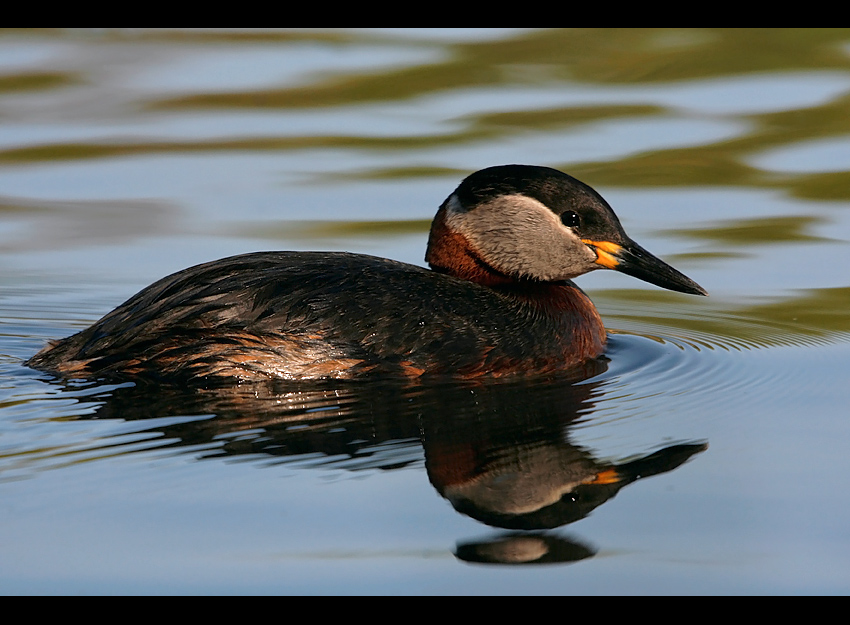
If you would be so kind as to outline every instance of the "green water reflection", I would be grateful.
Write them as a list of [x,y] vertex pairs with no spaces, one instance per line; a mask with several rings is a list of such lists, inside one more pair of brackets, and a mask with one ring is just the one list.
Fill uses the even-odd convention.
[[[353,103],[403,99],[451,89],[537,82],[544,80],[575,80],[601,84],[646,83],[709,78],[731,74],[812,69],[847,69],[850,61],[842,48],[847,42],[847,29],[765,29],[761,30],[719,29],[678,30],[660,29],[582,29],[534,31],[495,41],[457,43],[445,46],[448,58],[436,63],[351,77],[332,77],[317,84],[295,88],[269,89],[238,93],[211,93],[161,100],[155,106],[165,108],[238,107],[263,107],[286,108],[348,105]],[[288,35],[281,35],[281,41],[290,40]],[[392,37],[378,38],[391,43]]]
[[[589,29],[522,32],[499,40],[454,42],[419,41],[416,45],[440,49],[440,60],[406,67],[312,77],[310,84],[242,91],[211,92],[168,97],[147,96],[146,105],[151,112],[257,109],[299,110],[393,102],[477,88],[510,89],[547,87],[677,84],[720,77],[760,77],[807,70],[846,71],[850,68],[847,29],[690,29]],[[690,146],[648,151],[602,162],[555,162],[596,185],[653,187],[658,186],[729,185],[783,189],[798,197],[840,199],[850,198],[850,171],[783,175],[767,172],[745,162],[750,155],[807,140],[850,134],[849,96],[844,95],[808,106],[764,113],[719,115],[746,123],[746,131],[731,139]],[[602,120],[682,115],[670,106],[623,101],[615,104],[597,102],[566,107],[486,112],[454,118],[450,132],[375,137],[353,131],[348,135],[239,137],[190,141],[116,138],[108,141],[51,142],[0,149],[0,163],[11,164],[182,152],[239,151],[284,151],[308,149],[411,150],[493,139],[521,132],[544,132]],[[220,45],[313,42],[342,46],[370,42],[390,49],[402,39],[388,35],[348,32],[287,32],[258,34],[106,31],[93,44],[140,46],[152,43]],[[85,75],[51,72],[19,72],[0,77],[0,91],[61,90],[86,80]],[[390,175],[386,168],[365,169],[360,175]],[[419,168],[399,167],[397,176],[415,175]],[[57,39],[73,37],[57,33]]]
[[[674,234],[735,246],[793,242],[828,242],[829,238],[810,234],[806,231],[812,226],[825,223],[826,219],[816,216],[797,215],[793,216],[754,218],[729,221],[712,228],[700,229],[681,229],[671,232]],[[738,249],[746,250],[746,247]]]

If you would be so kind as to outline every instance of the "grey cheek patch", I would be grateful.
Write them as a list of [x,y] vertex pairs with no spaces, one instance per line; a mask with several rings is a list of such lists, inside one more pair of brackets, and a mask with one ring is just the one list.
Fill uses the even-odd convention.
[[451,196],[447,204],[447,223],[450,228],[464,237],[480,258],[501,272],[510,275],[547,281],[569,279],[598,268],[595,254],[567,227],[563,225],[557,215],[537,200],[521,195],[507,195],[481,205],[470,211],[464,210],[455,196]]

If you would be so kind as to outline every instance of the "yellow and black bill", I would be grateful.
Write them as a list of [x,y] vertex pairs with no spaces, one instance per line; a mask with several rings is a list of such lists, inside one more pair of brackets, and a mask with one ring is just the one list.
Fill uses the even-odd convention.
[[584,243],[593,249],[597,255],[596,263],[601,266],[619,271],[660,287],[679,292],[697,295],[707,295],[706,291],[694,281],[647,251],[636,243],[630,240],[622,244],[609,241],[597,241],[589,239],[583,239]]

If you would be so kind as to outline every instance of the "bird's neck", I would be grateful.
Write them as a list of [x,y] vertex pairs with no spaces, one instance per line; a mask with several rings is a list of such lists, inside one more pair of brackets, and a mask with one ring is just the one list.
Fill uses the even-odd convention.
[[425,258],[433,270],[488,287],[551,319],[561,330],[563,340],[582,353],[597,355],[605,344],[605,331],[600,317],[594,305],[584,292],[569,280],[549,282],[515,278],[500,272],[482,260],[470,246],[466,238],[449,227],[446,221],[446,211],[444,206],[437,214],[432,226]]
[[471,248],[467,239],[448,225],[446,207],[442,206],[436,216],[431,229],[425,259],[433,270],[489,287],[502,286],[518,282],[516,279],[500,272],[482,260],[478,254]]

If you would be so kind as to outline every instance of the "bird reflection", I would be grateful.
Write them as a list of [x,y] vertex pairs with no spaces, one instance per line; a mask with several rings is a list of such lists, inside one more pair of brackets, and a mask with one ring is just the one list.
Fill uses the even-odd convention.
[[460,560],[485,564],[544,564],[573,562],[591,557],[596,553],[595,549],[578,540],[549,533],[513,533],[479,541],[471,541],[458,544],[455,554]]
[[[515,563],[573,561],[592,556],[593,548],[550,531],[581,519],[637,479],[670,471],[707,447],[702,443],[672,445],[620,464],[596,459],[592,451],[570,441],[570,431],[578,419],[590,419],[596,402],[603,393],[603,383],[596,377],[606,369],[605,358],[587,363],[582,369],[540,379],[416,382],[403,380],[284,382],[221,388],[173,388],[141,384],[111,389],[93,414],[81,418],[117,418],[137,422],[137,432],[154,434],[167,446],[185,450],[201,458],[230,457],[252,454],[285,462],[306,456],[326,458],[316,464],[355,471],[367,468],[393,469],[420,462],[424,450],[426,471],[433,487],[459,512],[503,532],[486,539],[458,544],[455,556],[466,561]],[[149,419],[193,415],[193,419]]]

